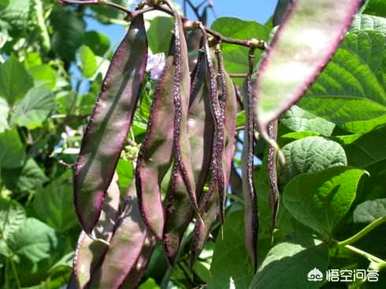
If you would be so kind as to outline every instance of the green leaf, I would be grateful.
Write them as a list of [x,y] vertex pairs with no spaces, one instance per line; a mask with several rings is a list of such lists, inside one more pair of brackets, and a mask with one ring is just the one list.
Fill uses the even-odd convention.
[[9,128],[8,121],[9,106],[8,105],[5,99],[4,99],[0,97],[0,133],[4,132],[5,130]]
[[40,65],[34,66],[29,69],[29,72],[32,76],[34,78],[35,86],[41,86],[45,85],[46,86],[50,89],[54,89],[56,85],[57,79],[56,71],[50,66],[45,64]]
[[26,217],[24,209],[19,203],[13,200],[9,200],[0,198],[0,239],[7,240],[16,232],[23,223],[25,221]]
[[83,43],[90,48],[94,53],[96,55],[103,57],[110,47],[110,40],[108,36],[103,33],[95,31],[88,31],[84,34],[84,38]]
[[308,273],[315,268],[322,272],[326,271],[329,263],[327,246],[322,244],[320,245],[307,248],[302,246],[302,245],[284,242],[274,246],[270,251],[255,275],[251,284],[250,289],[258,289],[262,288],[267,289],[279,289],[283,288],[300,289],[316,289],[321,287],[322,282],[311,282],[307,280]]
[[134,162],[121,159],[120,159],[117,166],[118,181],[120,189],[124,191],[126,191],[129,187],[133,180],[134,174],[134,170],[133,163]]
[[384,217],[386,217],[386,199],[377,199],[373,200],[370,200],[360,204],[356,207],[353,213],[353,219],[354,223],[370,223],[376,219]]
[[31,77],[26,70],[23,64],[17,61],[17,60],[13,55],[4,63],[0,65],[0,96],[5,98],[11,106],[19,99],[22,98],[33,85],[33,81]]
[[386,126],[375,130],[358,138],[349,145],[346,149],[348,156],[350,165],[364,168],[376,163],[382,161],[386,159],[385,141],[386,135]]
[[20,228],[11,237],[9,241],[9,246],[14,253],[20,256],[22,256],[36,263],[44,259],[50,258],[54,252],[58,245],[57,237],[54,230],[45,224],[36,219],[32,218],[27,218]]
[[331,136],[332,133],[335,127],[335,124],[324,119],[316,116],[313,114],[294,105],[285,113],[281,119],[281,123],[290,129],[296,132],[301,132],[306,131],[315,132],[321,135],[327,136]]
[[38,190],[42,187],[42,186],[48,179],[44,172],[34,160],[35,159],[29,158],[22,167],[14,169],[2,169],[1,174],[2,180],[8,189],[15,193],[26,193],[32,195]]
[[247,288],[253,276],[254,271],[250,263],[244,244],[244,215],[243,211],[237,211],[228,215],[224,223],[223,234],[219,234],[217,239],[211,267],[212,278],[209,280],[208,289],[229,289],[233,288],[240,289]]
[[169,50],[170,43],[172,35],[172,31],[174,26],[173,18],[169,17],[165,17],[161,16],[155,18],[150,21],[150,26],[148,30],[148,36],[149,46],[153,54],[160,53],[167,53]]
[[95,74],[98,68],[97,59],[95,55],[92,50],[88,46],[82,45],[79,49],[79,55],[80,65],[83,75],[87,78],[92,78]]
[[337,52],[317,81],[302,100],[299,105],[305,109],[336,124],[347,131],[355,133],[365,133],[386,122],[386,96],[385,87],[386,47],[386,34],[378,31],[369,31],[357,31],[349,33],[341,47]]
[[282,150],[286,159],[286,165],[283,171],[283,179],[288,180],[295,176],[304,173],[310,173],[319,172],[328,168],[347,165],[347,160],[345,152],[341,145],[333,141],[325,139],[326,138],[316,136],[308,137],[290,143],[284,146]]
[[5,9],[1,11],[1,20],[8,24],[10,29],[13,34],[17,35],[17,33],[26,29],[28,25],[28,20],[30,11],[32,6],[30,0],[15,0],[9,1],[7,0],[2,3],[10,2],[5,8]]
[[[247,21],[232,17],[222,17],[215,20],[211,28],[225,36],[237,39],[250,39],[254,38],[258,39],[267,40],[269,35],[269,28],[254,21]],[[224,63],[227,71],[231,73],[246,73],[248,70],[248,48],[232,45],[223,44]],[[260,59],[261,51],[256,51],[256,60]]]
[[44,86],[35,87],[28,91],[27,95],[15,106],[15,110],[13,114],[12,113],[11,123],[19,126],[23,126],[29,129],[34,129],[42,126],[43,123],[47,118],[54,108],[54,98],[51,92]]
[[60,8],[55,8],[52,12],[50,16],[51,23],[53,27],[54,33],[52,39],[52,46],[55,51],[61,58],[67,62],[69,62],[75,59],[75,54],[77,50],[81,45],[83,40],[83,34],[85,29],[85,25],[81,18],[77,17],[74,11],[72,10]]
[[4,9],[7,5],[8,7],[9,1],[9,0],[0,0],[0,9]]
[[383,0],[369,0],[366,7],[364,11],[364,13],[369,14],[385,17],[386,17],[386,2]]
[[160,288],[157,283],[156,283],[154,279],[150,278],[148,279],[143,283],[139,286],[139,289],[160,289]]
[[0,134],[0,168],[16,168],[22,166],[24,162],[25,156],[24,146],[21,142],[18,132],[14,129],[12,130],[8,130]]
[[38,218],[57,230],[63,232],[75,226],[77,222],[74,211],[73,206],[72,179],[71,174],[66,174],[55,180],[46,187],[42,189],[37,193],[33,202],[33,207]]
[[371,30],[386,33],[386,18],[382,17],[372,16],[364,14],[360,14],[362,15],[356,15],[354,19],[352,24],[351,31],[364,30]]
[[311,174],[306,174],[298,175],[288,183],[285,187],[283,195],[283,203],[286,208],[295,219],[319,233],[324,238],[329,240],[336,226],[346,214],[349,210],[356,196],[356,192],[359,181],[365,172],[363,170],[345,167],[337,167],[328,169],[324,171]]

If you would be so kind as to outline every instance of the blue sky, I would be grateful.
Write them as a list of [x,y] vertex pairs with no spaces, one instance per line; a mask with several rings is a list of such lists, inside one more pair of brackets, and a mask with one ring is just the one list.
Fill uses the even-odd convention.
[[[278,0],[213,0],[215,7],[216,13],[218,17],[225,16],[229,16],[238,17],[242,19],[249,20],[254,20],[258,22],[263,23],[272,15],[274,8]],[[109,36],[111,40],[113,47],[120,41],[124,34],[124,28],[119,25],[102,25],[94,20],[89,20],[87,24],[87,30],[95,30],[103,32]],[[201,0],[192,0],[193,3],[197,3],[201,2]],[[182,0],[177,0],[177,3],[182,3]]]

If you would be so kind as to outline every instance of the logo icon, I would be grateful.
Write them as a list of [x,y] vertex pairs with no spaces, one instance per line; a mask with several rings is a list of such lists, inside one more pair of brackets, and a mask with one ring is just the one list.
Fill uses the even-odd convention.
[[317,268],[313,268],[307,275],[307,280],[311,282],[319,282],[323,281],[323,273]]

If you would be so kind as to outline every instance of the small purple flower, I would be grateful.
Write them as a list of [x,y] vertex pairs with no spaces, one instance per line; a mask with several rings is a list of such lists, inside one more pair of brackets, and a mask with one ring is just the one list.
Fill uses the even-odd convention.
[[148,57],[146,71],[150,73],[151,79],[156,80],[158,80],[161,76],[165,66],[165,55],[164,53],[160,53],[154,54],[150,53]]

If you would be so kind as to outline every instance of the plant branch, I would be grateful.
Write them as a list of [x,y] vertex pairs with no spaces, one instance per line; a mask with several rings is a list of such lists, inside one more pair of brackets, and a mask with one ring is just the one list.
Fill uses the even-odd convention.
[[369,260],[369,261],[374,263],[378,265],[376,266],[380,266],[382,267],[386,266],[386,262],[378,257],[371,254],[356,247],[349,245],[345,245],[344,248],[345,248]]
[[[170,15],[174,15],[174,12],[170,6],[167,1],[162,1],[168,5],[150,5],[147,3],[143,3],[139,5],[140,9],[133,11],[131,11],[124,7],[116,3],[105,0],[59,0],[60,3],[65,4],[72,4],[95,5],[106,5],[119,10],[127,14],[129,18],[133,18],[139,15],[152,11],[156,10],[164,12]],[[265,41],[256,39],[251,39],[247,40],[237,39],[227,37],[205,26],[204,27],[206,32],[212,36],[219,43],[224,43],[258,49],[264,50],[268,47]],[[197,22],[191,21],[185,17],[182,17],[183,20],[187,29],[197,27]]]
[[379,226],[384,223],[386,223],[386,217],[382,217],[375,220],[368,225],[360,231],[351,237],[343,241],[338,242],[338,245],[343,247],[344,246],[352,244],[356,242],[367,235],[370,232]]

